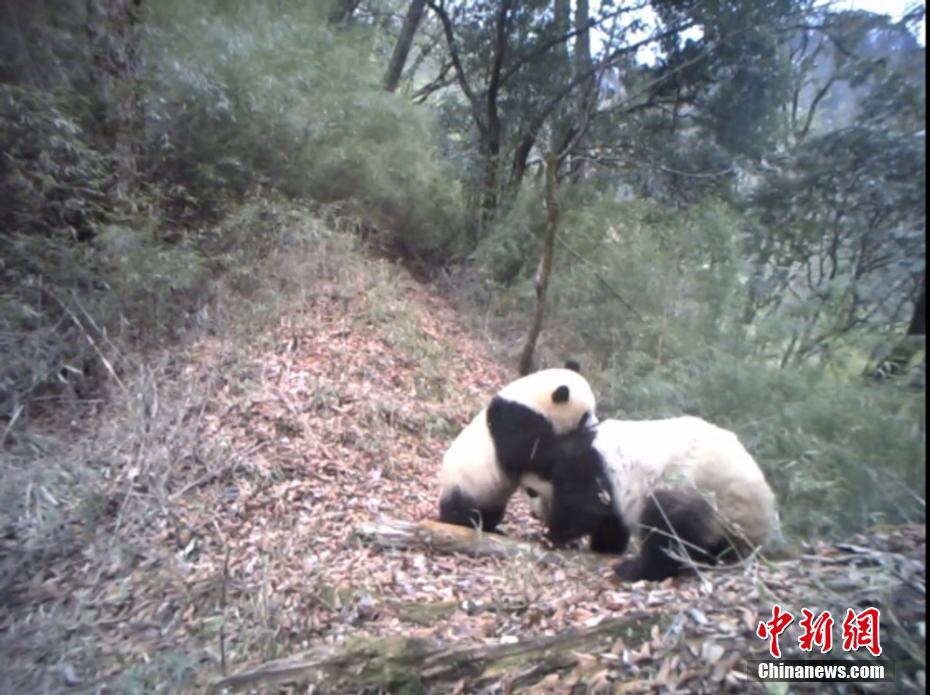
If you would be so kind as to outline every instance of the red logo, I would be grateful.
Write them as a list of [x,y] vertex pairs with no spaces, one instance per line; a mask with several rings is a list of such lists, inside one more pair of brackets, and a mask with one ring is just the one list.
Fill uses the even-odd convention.
[[[847,652],[856,651],[865,647],[875,658],[883,654],[880,642],[880,612],[878,608],[868,607],[857,613],[852,608],[848,608],[842,624],[842,649]],[[798,644],[801,651],[812,652],[816,646],[823,655],[833,650],[833,630],[835,623],[830,611],[825,611],[815,616],[815,612],[807,608],[801,608],[802,617],[798,622],[802,632],[798,639]],[[772,616],[769,620],[759,622],[755,634],[761,639],[769,639],[769,651],[772,657],[780,659],[781,655],[778,639],[794,621],[794,616],[776,603],[772,608]]]
[[802,608],[803,617],[798,624],[804,630],[798,640],[800,650],[810,652],[815,645],[819,647],[821,653],[825,654],[831,652],[833,645],[833,633],[834,619],[829,611],[824,611],[815,619],[812,611],[806,608]]
[[878,608],[869,607],[856,614],[852,608],[848,609],[842,624],[843,630],[843,650],[848,651],[854,651],[864,647],[875,657],[881,655],[882,651],[879,634],[879,621],[880,613]]
[[769,621],[759,622],[756,632],[757,636],[761,639],[770,639],[769,650],[771,655],[775,658],[780,658],[781,652],[778,643],[778,638],[787,628],[793,622],[794,617],[788,612],[782,610],[779,604],[775,603],[772,609],[772,617]]

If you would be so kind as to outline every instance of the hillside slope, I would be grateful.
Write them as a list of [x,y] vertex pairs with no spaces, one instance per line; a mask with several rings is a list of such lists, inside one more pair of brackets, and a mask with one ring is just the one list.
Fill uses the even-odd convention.
[[[492,358],[489,342],[470,331],[446,300],[398,266],[359,251],[339,236],[271,257],[261,286],[220,295],[214,328],[182,348],[143,360],[99,417],[70,423],[71,435],[33,439],[32,457],[20,454],[6,483],[20,482],[25,496],[3,521],[2,669],[13,691],[114,688],[142,691],[202,687],[226,672],[321,645],[342,645],[400,634],[448,644],[498,644],[585,628],[636,610],[655,615],[641,627],[611,636],[602,649],[538,669],[530,662],[444,686],[384,670],[381,685],[461,691],[477,682],[542,687],[563,693],[584,682],[603,691],[692,685],[746,691],[742,659],[766,649],[752,634],[774,595],[800,608],[816,596],[827,602],[822,583],[832,567],[844,577],[852,566],[873,587],[874,555],[811,547],[808,554],[847,558],[825,563],[815,576],[795,563],[756,564],[694,580],[624,587],[612,582],[608,564],[599,571],[582,562],[540,565],[521,558],[504,560],[371,548],[358,540],[356,527],[380,515],[413,520],[435,516],[435,477],[443,450],[463,425],[512,374]],[[922,529],[909,529],[881,556],[914,586],[922,586]],[[515,498],[504,525],[510,535],[536,541],[542,538],[522,499]],[[347,671],[322,690],[361,691],[361,677]],[[914,621],[914,598],[901,604],[901,619]],[[878,585],[876,597],[901,590],[901,581]],[[848,591],[830,599],[850,601]]]

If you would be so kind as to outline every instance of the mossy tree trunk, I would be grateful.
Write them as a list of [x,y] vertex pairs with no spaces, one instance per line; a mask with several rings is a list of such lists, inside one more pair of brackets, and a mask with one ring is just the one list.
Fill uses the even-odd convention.
[[325,646],[310,650],[295,657],[268,662],[236,673],[213,684],[211,691],[267,690],[274,684],[326,683],[327,688],[361,690],[367,687],[385,688],[389,691],[447,689],[453,684],[464,681],[467,688],[476,690],[506,678],[510,686],[533,686],[549,673],[570,668],[579,662],[579,655],[595,650],[606,651],[619,636],[627,636],[631,630],[646,635],[659,618],[643,612],[633,612],[622,617],[604,621],[593,627],[554,635],[527,639],[514,644],[470,645],[465,646],[433,644],[419,639],[402,637],[356,640],[344,646]]

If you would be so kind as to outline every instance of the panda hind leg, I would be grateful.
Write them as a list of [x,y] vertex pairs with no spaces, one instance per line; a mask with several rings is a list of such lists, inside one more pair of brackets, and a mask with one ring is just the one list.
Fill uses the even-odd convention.
[[505,507],[488,507],[482,508],[475,497],[456,487],[452,492],[444,495],[440,501],[439,521],[451,524],[472,528],[480,528],[484,531],[494,531],[502,520],[505,512]]
[[628,581],[647,580],[658,581],[678,575],[690,569],[691,564],[671,556],[669,552],[679,557],[685,554],[693,561],[704,564],[715,564],[720,556],[730,547],[715,517],[716,513],[713,507],[698,494],[683,494],[679,491],[669,491],[657,490],[645,507],[640,521],[641,529],[641,546],[639,555],[621,562],[613,568],[619,577]]

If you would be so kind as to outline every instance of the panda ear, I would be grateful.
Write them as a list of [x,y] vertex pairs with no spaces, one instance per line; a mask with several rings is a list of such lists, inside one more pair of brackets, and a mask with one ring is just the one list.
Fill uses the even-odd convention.
[[569,387],[565,385],[560,385],[557,389],[553,391],[551,396],[554,403],[564,403],[568,401],[570,395],[570,391]]
[[580,373],[580,364],[575,360],[569,360],[565,361],[565,368],[576,372]]

